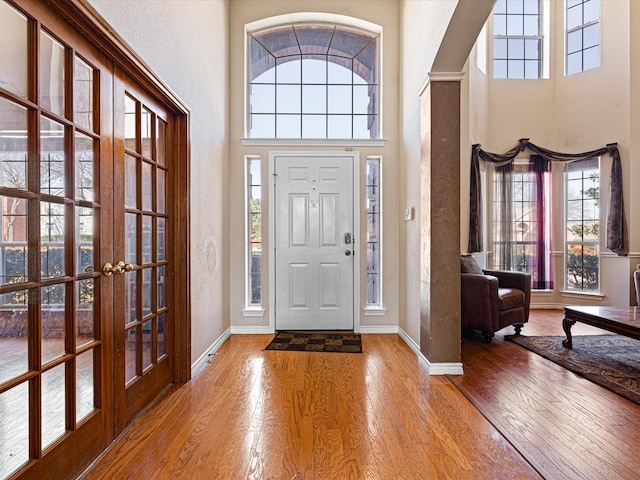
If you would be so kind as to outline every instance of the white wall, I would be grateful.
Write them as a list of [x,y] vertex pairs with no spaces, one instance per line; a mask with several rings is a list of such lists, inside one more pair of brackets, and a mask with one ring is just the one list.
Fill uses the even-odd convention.
[[[640,172],[633,159],[640,151],[631,129],[638,129],[639,110],[631,108],[631,100],[637,96],[637,88],[632,81],[634,71],[636,80],[639,69],[637,54],[638,47],[632,48],[632,24],[639,24],[639,18],[631,19],[631,10],[639,10],[633,1],[601,1],[601,67],[570,76],[564,76],[564,2],[552,2],[545,4],[550,6],[551,32],[549,80],[491,80],[491,65],[487,70],[487,77],[472,66],[470,90],[470,112],[485,112],[485,115],[470,114],[470,143],[481,143],[485,150],[501,153],[513,147],[520,138],[529,138],[535,144],[560,152],[581,152],[603,147],[608,143],[617,142],[621,153],[627,217],[629,229],[630,257],[619,257],[605,248],[604,222],[606,211],[602,215],[601,297],[559,293],[563,288],[563,261],[564,239],[562,234],[554,235],[553,242],[555,281],[556,287],[553,293],[535,294],[531,303],[542,306],[557,306],[580,303],[584,304],[629,305],[631,298],[630,280],[632,270],[638,262],[640,247],[640,226],[632,208],[638,204],[638,195],[633,188],[639,177]],[[556,192],[553,205],[554,231],[562,232],[563,199],[560,192]],[[610,158],[603,157],[601,195],[607,199]],[[491,59],[491,22],[488,24],[488,58]],[[468,216],[468,209],[462,213],[463,225]],[[561,189],[562,182],[556,180],[555,185]],[[467,238],[466,231],[463,235],[463,244]]]
[[227,123],[228,99],[227,66],[228,60],[228,5],[226,0],[207,1],[191,0],[89,0],[98,11],[133,48],[158,75],[190,108],[191,154],[191,194],[190,205],[191,262],[192,364],[229,328],[228,301],[228,240]]
[[[398,289],[399,281],[399,235],[397,227],[401,213],[399,205],[398,114],[398,3],[394,0],[363,1],[357,0],[307,0],[303,2],[295,0],[230,0],[230,142],[229,146],[230,224],[230,262],[233,267],[230,272],[230,304],[232,329],[236,332],[267,330],[269,325],[269,299],[270,289],[268,274],[270,258],[268,240],[268,192],[271,185],[267,178],[269,151],[344,151],[348,144],[343,146],[261,145],[243,145],[245,81],[244,72],[245,25],[279,15],[314,12],[352,17],[382,26],[382,101],[384,146],[353,146],[353,151],[359,151],[361,164],[360,179],[360,199],[364,206],[364,166],[367,155],[382,156],[383,212],[383,305],[387,314],[376,316],[360,315],[359,322],[362,327],[397,327],[400,297]],[[262,298],[265,311],[262,316],[244,316],[242,311],[245,306],[244,289],[244,182],[243,160],[245,155],[257,155],[261,157],[263,170],[263,192],[262,245],[263,259]],[[360,253],[365,251],[365,222],[361,220]],[[366,263],[361,261],[360,282],[365,285]],[[362,286],[360,294],[361,307],[365,302],[365,290]]]

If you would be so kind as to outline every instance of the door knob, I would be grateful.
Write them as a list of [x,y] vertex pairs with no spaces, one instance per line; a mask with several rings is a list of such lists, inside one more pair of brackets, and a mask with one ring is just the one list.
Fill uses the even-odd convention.
[[106,276],[110,276],[113,274],[121,273],[122,272],[122,268],[120,266],[116,265],[112,265],[112,264],[108,262],[103,265],[102,270],[103,274]]
[[350,250],[346,250],[345,253],[346,256],[350,256],[352,255],[352,251]]
[[110,263],[105,263],[102,268],[102,271],[105,276],[109,276],[113,274],[119,274],[133,270],[133,265],[129,263],[125,263],[124,261],[120,261],[114,265]]

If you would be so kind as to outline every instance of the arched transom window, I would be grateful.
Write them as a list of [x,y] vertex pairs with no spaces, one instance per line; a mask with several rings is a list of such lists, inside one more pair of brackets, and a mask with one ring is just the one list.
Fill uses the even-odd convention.
[[249,91],[248,134],[250,138],[307,139],[379,139],[379,123],[378,46],[379,36],[369,32],[339,25],[306,23],[285,25],[249,33]]

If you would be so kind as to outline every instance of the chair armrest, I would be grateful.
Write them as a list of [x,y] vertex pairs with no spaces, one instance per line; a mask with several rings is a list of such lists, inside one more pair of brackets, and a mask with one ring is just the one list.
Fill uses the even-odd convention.
[[498,317],[498,288],[499,284],[498,280],[495,276],[463,273],[461,275],[461,306],[462,328],[478,328],[484,330],[493,332],[497,325]]
[[486,275],[497,277],[500,288],[514,288],[522,290],[526,293],[531,291],[531,274],[527,272],[500,270],[483,270]]
[[515,288],[523,291],[525,295],[525,317],[527,320],[529,316],[531,297],[531,287],[532,281],[531,274],[527,272],[496,270],[482,270],[487,274],[495,276],[498,280],[500,288]]

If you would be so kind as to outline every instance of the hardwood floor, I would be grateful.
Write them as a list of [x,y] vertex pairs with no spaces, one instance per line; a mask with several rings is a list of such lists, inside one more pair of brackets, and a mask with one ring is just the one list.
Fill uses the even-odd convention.
[[[464,375],[455,377],[429,376],[420,369],[415,355],[397,335],[363,335],[364,354],[342,354],[263,351],[271,335],[232,336],[188,384],[173,387],[117,440],[81,479],[85,480],[123,478],[148,479],[357,479],[554,479],[638,478],[640,463],[634,453],[640,439],[640,407],[615,395],[502,338],[503,331],[488,345],[479,337],[463,338]],[[560,312],[536,311],[523,334],[562,334]],[[574,334],[599,333],[598,329],[576,324]],[[485,413],[486,419],[467,397]]]

